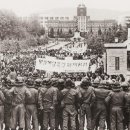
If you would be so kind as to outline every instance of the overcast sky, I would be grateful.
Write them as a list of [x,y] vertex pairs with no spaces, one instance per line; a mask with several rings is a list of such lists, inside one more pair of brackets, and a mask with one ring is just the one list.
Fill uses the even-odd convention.
[[38,11],[45,10],[49,10],[55,8],[59,8],[74,7],[72,8],[77,7],[77,5],[83,1],[88,8],[105,9],[115,10],[120,11],[130,11],[130,0],[0,0],[0,9],[8,9],[14,11],[17,15],[21,15],[25,16]]

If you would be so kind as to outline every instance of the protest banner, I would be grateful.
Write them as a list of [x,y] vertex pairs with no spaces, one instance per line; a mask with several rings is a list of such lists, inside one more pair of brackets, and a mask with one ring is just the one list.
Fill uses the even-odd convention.
[[35,69],[43,70],[47,71],[56,72],[88,72],[89,68],[89,66],[90,60],[63,60],[51,59],[41,58],[37,58],[36,60],[36,64]]

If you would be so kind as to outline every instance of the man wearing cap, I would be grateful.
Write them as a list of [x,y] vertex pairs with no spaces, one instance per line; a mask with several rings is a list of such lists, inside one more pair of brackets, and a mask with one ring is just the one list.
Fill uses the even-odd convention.
[[54,85],[54,82],[52,82],[52,84],[51,84],[50,80],[46,86],[46,89],[45,87],[41,89],[40,90],[38,100],[40,107],[41,110],[43,110],[43,130],[48,130],[48,125],[50,126],[50,130],[54,130],[55,128],[55,106],[57,102],[57,93],[53,85]]
[[26,97],[26,103],[25,101],[26,107],[26,113],[25,117],[26,125],[25,130],[31,130],[31,126],[30,121],[31,123],[31,118],[32,116],[32,120],[33,130],[38,130],[38,119],[37,112],[38,114],[37,110],[38,96],[38,90],[34,88],[33,82],[34,83],[32,79],[28,78],[30,79],[27,79],[27,87],[30,93],[31,93],[31,97]]
[[124,118],[123,111],[125,96],[125,92],[122,91],[120,84],[116,81],[117,82],[113,82],[112,87],[113,92],[110,92],[106,98],[105,101],[107,103],[109,103],[110,100],[110,109],[111,109],[110,113],[111,129],[112,130],[123,130],[123,122]]
[[18,79],[17,77],[15,81],[15,85],[12,89],[11,87],[10,93],[12,97],[12,102],[11,106],[12,104],[11,117],[10,124],[11,130],[16,130],[17,124],[19,125],[19,130],[23,130],[25,127],[25,101],[26,97],[31,97],[31,93],[29,91],[23,83],[23,77],[18,77]]
[[83,130],[84,128],[85,119],[85,115],[86,115],[87,121],[87,129],[90,130],[92,129],[91,118],[92,120],[91,107],[91,106],[95,98],[94,89],[94,88],[90,86],[90,82],[89,79],[85,78],[87,79],[84,79],[81,83],[80,88],[78,92],[79,97],[81,105],[80,110],[80,115],[79,113],[80,119],[80,124],[79,122],[80,126],[80,130]]
[[71,79],[69,77],[67,80],[66,78],[65,88],[61,91],[62,97],[61,95],[62,102],[61,100],[61,105],[63,109],[63,130],[68,130],[69,128],[70,125],[71,130],[76,130],[76,113],[77,115],[76,106],[78,96],[77,92],[73,87],[73,83]]
[[93,117],[92,124],[93,130],[94,130],[94,129],[96,125],[97,120],[99,125],[99,130],[104,130],[105,128],[105,123],[107,114],[107,110],[105,102],[105,99],[111,91],[106,89],[106,84],[107,84],[106,80],[102,80],[100,83],[99,87],[94,89],[95,97],[95,102],[93,112]]

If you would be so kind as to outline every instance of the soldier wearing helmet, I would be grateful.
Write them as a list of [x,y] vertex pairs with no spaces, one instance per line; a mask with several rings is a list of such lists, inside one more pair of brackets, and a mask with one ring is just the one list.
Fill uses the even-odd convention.
[[[48,129],[48,125],[50,126],[50,130],[54,130],[55,128],[55,106],[57,103],[57,92],[55,88],[53,87],[55,86],[57,81],[54,78],[51,82],[49,81],[47,85],[45,86],[47,87],[42,87],[39,92],[38,102],[39,102],[40,109],[43,110],[43,130],[47,130]],[[49,123],[48,121],[49,119]]]
[[125,116],[124,121],[124,127],[126,128],[127,126],[128,130],[130,130],[130,97],[129,84],[126,82],[122,82],[121,85],[122,88],[125,93],[125,101],[124,114],[124,118]]
[[90,81],[87,77],[86,79],[82,80],[78,93],[81,104],[80,111],[80,129],[84,129],[84,124],[85,121],[84,118],[86,114],[87,118],[87,129],[90,130],[92,129],[91,118],[92,118],[91,111],[91,107],[90,109],[92,102],[93,104],[94,98],[95,100],[94,88],[90,86]]
[[10,91],[10,90],[13,86],[14,88],[14,83],[12,83],[10,78],[8,77],[9,78],[5,78],[4,83],[4,85],[2,87],[3,93],[5,97],[4,106],[4,116],[5,130],[9,130],[10,126],[10,119],[11,113],[10,115],[11,112],[11,108],[10,110],[11,106],[12,100],[10,93],[9,95]]
[[12,101],[11,106],[12,104],[11,115],[12,115],[10,120],[11,122],[10,121],[10,126],[12,130],[15,130],[17,126],[18,123],[19,125],[19,130],[23,130],[25,127],[25,104],[26,100],[25,102],[26,97],[31,97],[31,93],[29,91],[23,83],[23,77],[17,77],[15,81],[15,86],[11,88],[10,93],[12,97]]
[[61,92],[62,96],[61,95],[62,102],[61,100],[61,105],[63,108],[63,130],[68,130],[68,122],[70,118],[70,127],[74,130],[76,129],[76,114],[77,116],[76,106],[78,95],[76,90],[74,89],[72,80],[69,78],[67,80],[66,78],[65,87]]
[[0,130],[2,130],[2,128],[4,121],[4,106],[5,98],[4,94],[2,90],[2,85],[0,84],[1,85],[0,92]]
[[104,130],[105,128],[105,123],[107,115],[107,108],[105,103],[105,99],[111,91],[106,89],[107,82],[105,81],[107,80],[102,80],[99,85],[99,87],[94,89],[95,97],[95,101],[93,110],[93,114],[92,125],[93,123],[92,129],[94,129],[96,125],[97,121],[99,125],[99,129],[101,130]]
[[36,80],[39,76],[37,70],[34,70],[33,74],[32,75],[33,80]]
[[95,88],[99,88],[98,87],[100,83],[100,80],[99,79],[95,79],[93,83],[92,82],[92,86]]
[[34,130],[38,130],[38,119],[37,115],[38,111],[37,110],[38,96],[38,90],[34,88],[34,81],[30,78],[26,80],[28,81],[26,82],[27,86],[28,89],[31,94],[31,97],[26,97],[26,103],[25,101],[26,105],[26,114],[25,118],[26,124],[25,130],[31,130],[31,126],[30,121],[31,123],[31,116],[32,118],[32,122],[33,128]]
[[125,92],[123,91],[122,90],[120,85],[119,82],[115,81],[112,83],[112,88],[113,92],[110,92],[106,98],[105,101],[106,103],[110,103],[110,107],[111,109],[110,114],[111,126],[111,130],[117,130],[115,129],[122,130],[123,130],[123,121],[124,117],[123,113],[123,109],[122,109],[124,106]]
[[38,89],[41,87],[42,87],[42,79],[39,78],[35,80],[34,85],[35,88]]

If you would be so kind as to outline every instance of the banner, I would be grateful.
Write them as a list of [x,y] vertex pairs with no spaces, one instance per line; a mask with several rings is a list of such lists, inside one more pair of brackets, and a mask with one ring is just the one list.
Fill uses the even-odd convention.
[[53,72],[88,72],[89,68],[89,66],[90,60],[65,60],[49,59],[41,58],[37,58],[36,60],[36,64],[35,69],[43,70]]

